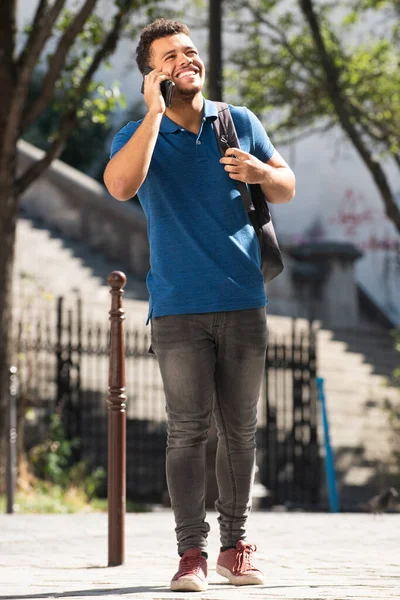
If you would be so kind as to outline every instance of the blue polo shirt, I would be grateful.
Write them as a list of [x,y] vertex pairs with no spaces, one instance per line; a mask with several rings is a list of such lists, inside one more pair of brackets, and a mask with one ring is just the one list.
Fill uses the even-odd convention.
[[[164,115],[147,175],[138,192],[138,197],[147,219],[150,254],[150,270],[147,277],[147,285],[150,297],[148,318],[169,315],[228,311],[262,307],[267,305],[263,279],[260,267],[260,249],[254,230],[244,209],[238,189],[219,161],[221,157],[212,124],[218,114],[214,103],[205,99],[201,127],[198,135],[181,127]],[[230,106],[241,148],[266,163],[272,156],[274,149],[262,125],[255,115],[245,107]],[[117,133],[112,143],[111,158],[126,144],[141,124],[141,120],[137,122],[130,122]]]

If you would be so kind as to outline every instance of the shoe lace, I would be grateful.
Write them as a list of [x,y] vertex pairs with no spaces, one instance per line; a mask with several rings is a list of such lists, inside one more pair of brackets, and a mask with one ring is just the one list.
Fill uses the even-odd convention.
[[253,559],[253,554],[257,549],[255,545],[249,544],[243,544],[240,549],[237,550],[235,562],[233,568],[233,574],[239,574],[247,571],[256,569],[252,561]]
[[190,574],[200,569],[202,564],[202,556],[200,555],[198,556],[193,556],[183,557],[180,562],[180,566],[179,571],[180,575]]

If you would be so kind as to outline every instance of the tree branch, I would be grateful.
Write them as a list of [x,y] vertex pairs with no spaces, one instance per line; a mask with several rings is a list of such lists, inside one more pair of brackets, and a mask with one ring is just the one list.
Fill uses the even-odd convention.
[[375,135],[377,138],[380,134],[384,140],[385,136],[390,144],[390,138],[397,142],[398,138],[398,129],[393,125],[387,121],[382,122],[382,121],[377,120],[371,112],[367,113],[362,105],[359,104],[353,95],[349,100],[349,104],[356,115],[359,119],[369,123],[371,130],[375,129]]
[[25,58],[33,47],[36,40],[41,29],[46,16],[46,12],[48,8],[48,0],[40,0],[36,9],[35,15],[31,24],[31,30],[24,47],[23,47],[17,60],[17,65],[20,69],[22,65]]
[[305,18],[309,25],[316,48],[320,57],[322,66],[326,76],[327,88],[331,101],[337,114],[342,127],[349,137],[372,176],[380,192],[385,208],[386,214],[400,233],[400,210],[395,200],[382,166],[375,160],[363,140],[352,120],[346,100],[343,95],[340,85],[340,74],[326,47],[321,33],[319,21],[315,12],[312,0],[299,0],[300,7]]
[[256,21],[263,24],[275,34],[279,37],[270,37],[271,41],[285,48],[293,59],[297,63],[314,77],[317,75],[310,69],[305,69],[304,62],[297,54],[294,50],[292,45],[289,41],[286,32],[266,18],[263,14],[248,2],[244,0],[242,6],[250,11]]
[[[325,133],[334,127],[338,123],[335,121],[329,121],[325,126],[315,127],[293,135],[288,138],[284,139],[277,139],[277,145],[288,145],[294,142],[303,140],[311,136],[316,134]],[[279,131],[280,127],[279,125],[275,131]],[[284,128],[283,124],[282,128]]]
[[[66,1],[67,0],[57,0],[50,10],[46,14],[47,0],[41,0],[36,12],[33,23],[35,26],[32,30],[26,45],[15,65],[15,76],[16,82],[11,92],[10,107],[5,125],[2,151],[6,154],[13,149],[20,134],[20,126],[21,116],[25,103],[30,81],[34,67],[47,40],[51,35],[53,25]],[[4,164],[2,162],[0,177],[3,175]]]
[[17,68],[21,75],[20,76],[21,79],[30,79],[32,72],[47,41],[51,36],[53,27],[65,4],[66,0],[57,0],[52,7],[48,10],[48,0],[40,0],[32,24],[31,32],[25,45],[21,52],[17,62]]
[[41,94],[29,109],[26,109],[22,124],[22,131],[27,130],[38,117],[46,108],[53,94],[55,84],[65,63],[66,56],[96,4],[98,0],[86,0],[86,2],[62,36],[55,52],[51,59],[48,72],[44,80]]
[[63,150],[67,138],[76,123],[77,117],[75,109],[64,114],[57,137],[53,142],[44,157],[30,166],[16,182],[15,186],[17,196],[23,193],[36,178],[50,165],[52,161],[60,156]]
[[103,60],[112,54],[115,50],[117,45],[124,25],[124,21],[128,21],[128,16],[125,9],[121,9],[114,17],[114,23],[103,44],[94,55],[93,60],[86,73],[83,77],[77,90],[78,102],[82,99],[87,90],[93,76]]
[[378,123],[371,118],[351,103],[355,112],[358,116],[358,123],[365,134],[383,146],[396,160],[396,156],[391,149],[393,144],[398,144],[398,137],[384,127],[382,123]]
[[113,53],[119,40],[124,21],[127,17],[126,11],[121,9],[115,16],[113,26],[106,38],[103,44],[96,53],[90,66],[82,79],[78,88],[75,92],[75,97],[74,106],[63,114],[60,125],[58,135],[51,145],[46,154],[42,159],[32,164],[20,177],[16,183],[16,191],[18,195],[24,192],[28,187],[51,163],[56,158],[60,156],[68,136],[76,124],[77,120],[77,111],[81,102],[87,91],[92,78],[100,64],[106,57]]

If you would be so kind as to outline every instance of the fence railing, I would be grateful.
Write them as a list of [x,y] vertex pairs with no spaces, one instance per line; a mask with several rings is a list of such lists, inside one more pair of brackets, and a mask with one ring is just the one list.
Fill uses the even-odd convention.
[[[29,407],[31,416],[25,427],[25,445],[27,449],[44,438],[51,415],[57,412],[61,415],[68,436],[80,438],[80,458],[87,460],[94,466],[107,467],[107,402],[109,355],[109,326],[106,312],[102,320],[86,315],[83,319],[81,302],[78,297],[72,304],[59,297],[52,306],[34,312],[29,306],[19,312],[15,320],[14,339],[15,362],[19,373],[19,393],[18,410],[20,417]],[[257,452],[260,482],[268,489],[271,504],[317,506],[319,501],[320,479],[320,462],[317,427],[316,350],[316,329],[312,323],[298,323],[293,320],[290,329],[282,332],[270,330],[265,374],[258,414]],[[165,466],[165,450],[167,431],[163,387],[157,362],[154,355],[148,353],[151,339],[147,330],[129,327],[125,322],[125,352],[127,411],[127,480],[127,499],[148,502],[160,502],[166,491]]]

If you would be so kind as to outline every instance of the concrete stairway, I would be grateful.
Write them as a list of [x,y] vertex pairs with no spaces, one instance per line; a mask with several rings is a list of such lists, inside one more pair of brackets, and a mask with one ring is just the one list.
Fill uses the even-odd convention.
[[[318,332],[318,373],[324,378],[332,441],[335,453],[339,485],[343,505],[361,501],[382,487],[392,482],[388,462],[392,451],[386,406],[388,402],[400,402],[398,389],[386,385],[387,377],[400,362],[400,355],[393,351],[393,341],[388,331],[376,325],[368,324],[354,331],[344,330],[332,331],[320,328]],[[110,298],[106,278],[113,269],[123,269],[123,264],[113,264],[78,242],[57,238],[57,232],[48,231],[41,223],[22,216],[18,219],[14,285],[17,311],[23,297],[52,297],[60,295],[71,296],[78,292],[84,299],[84,312],[90,319],[104,323],[108,316]],[[128,274],[128,281],[124,301],[128,325],[144,326],[148,307],[146,285]],[[291,331],[291,318],[269,315],[269,325],[272,330],[282,333]],[[307,322],[298,321],[306,328]]]
[[[343,507],[351,507],[364,502],[380,490],[388,486],[400,484],[400,479],[393,464],[393,454],[394,448],[391,428],[389,424],[389,405],[400,405],[400,389],[388,383],[394,369],[400,365],[400,354],[394,351],[394,341],[389,331],[375,324],[364,323],[360,327],[354,330],[330,330],[319,327],[317,337],[317,371],[319,376],[323,377],[330,431],[330,439],[335,455],[335,463],[341,503]],[[291,319],[279,316],[269,315],[269,325],[271,330],[289,334],[292,326]],[[308,322],[299,318],[296,325],[307,330]],[[320,441],[323,442],[322,421],[320,427]]]
[[355,501],[362,502],[384,488],[394,484],[398,486],[400,482],[395,473],[400,467],[393,464],[393,454],[395,447],[389,417],[389,406],[400,406],[400,389],[389,384],[394,369],[400,365],[400,354],[394,351],[394,340],[388,331],[375,325],[362,327],[356,330],[338,330],[334,331],[320,330],[318,337],[318,369],[320,376],[324,376],[332,443],[334,447],[340,494],[342,505],[354,505]]
[[124,296],[124,303],[130,318],[141,322],[147,313],[148,295],[145,283],[133,276],[122,268],[123,258],[120,264],[110,261],[81,242],[59,237],[59,231],[49,230],[39,219],[31,219],[21,214],[17,224],[17,236],[13,288],[17,305],[20,298],[33,295],[49,298],[60,296],[70,296],[79,293],[84,301],[84,311],[92,316],[93,320],[105,321],[108,317],[110,299],[107,277],[112,270],[124,270],[127,276],[127,283]]

